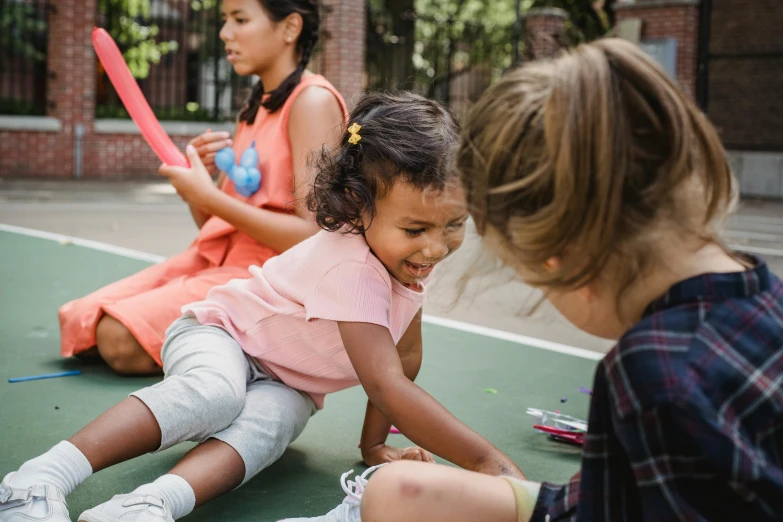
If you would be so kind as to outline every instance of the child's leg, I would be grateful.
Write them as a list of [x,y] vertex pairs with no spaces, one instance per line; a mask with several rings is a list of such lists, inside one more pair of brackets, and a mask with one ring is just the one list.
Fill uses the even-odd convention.
[[450,467],[410,461],[400,461],[385,466],[373,474],[362,496],[361,507],[361,522],[380,522],[404,520],[408,522],[474,522],[480,520],[499,522],[527,522],[531,516],[535,502],[539,485],[520,481],[513,484],[507,479],[480,474]]
[[244,353],[238,343],[225,331],[220,328],[200,325],[194,318],[181,318],[174,323],[167,332],[167,339],[162,349],[162,357],[165,380],[133,393],[153,414],[160,428],[161,433],[159,446],[154,450],[161,451],[185,441],[201,442],[230,425],[243,409],[245,403],[247,384],[250,378],[251,371]]
[[211,438],[192,449],[173,467],[169,473],[184,478],[193,489],[195,506],[199,506],[239,486],[242,482],[245,475],[245,465],[240,455],[229,445],[219,440]]
[[[293,389],[280,382],[267,378],[250,383],[247,389],[247,398],[242,412],[226,429],[213,435],[214,439],[221,441],[233,449],[239,456],[244,464],[244,475],[239,483],[234,484],[232,488],[244,484],[264,469],[279,459],[290,444],[301,434],[310,418],[317,411],[314,403],[307,394]],[[197,493],[197,503],[201,505],[202,501]]]
[[67,440],[83,453],[90,463],[94,472],[153,451],[160,446],[161,434],[160,427],[153,414],[145,404],[135,397],[129,397],[108,410]]
[[[84,428],[67,442],[61,443],[47,453],[22,465],[14,478],[14,487],[25,488],[35,484],[53,484],[66,494],[86,478],[84,461],[95,471],[151,451],[165,449],[185,440],[201,441],[228,426],[241,411],[245,400],[245,390],[250,370],[241,348],[227,333],[217,328],[203,327],[193,320],[177,320],[169,330],[164,348],[164,369],[167,376],[162,382],[134,393],[132,397],[115,406]],[[57,470],[81,469],[79,475],[65,480],[58,479],[63,475]]]
[[[102,316],[96,325],[96,346],[97,354],[116,372],[122,375],[155,375],[162,374],[162,369],[134,335],[123,323],[108,313]],[[83,351],[81,355],[89,353]]]
[[[291,442],[300,435],[315,410],[312,400],[306,395],[270,379],[249,383],[244,409],[231,425],[190,451],[168,474],[153,483],[139,487],[134,493],[154,496],[166,499],[175,519],[185,515],[195,506],[199,506],[243,484],[279,458]],[[187,491],[177,479],[183,479],[190,487],[195,498],[186,503]]]

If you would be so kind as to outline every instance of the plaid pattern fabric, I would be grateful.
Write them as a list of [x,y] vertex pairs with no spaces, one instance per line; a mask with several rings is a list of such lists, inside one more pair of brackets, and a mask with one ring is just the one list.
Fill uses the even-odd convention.
[[650,522],[687,521],[758,521],[783,520],[783,285],[759,259],[751,258],[754,268],[741,273],[701,275],[679,283],[648,307],[641,321],[625,334],[599,365],[595,377],[581,471],[566,485],[543,484],[531,522],[582,521]]

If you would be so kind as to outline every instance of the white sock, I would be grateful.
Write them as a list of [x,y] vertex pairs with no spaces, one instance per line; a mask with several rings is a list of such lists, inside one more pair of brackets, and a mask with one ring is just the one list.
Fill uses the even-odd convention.
[[172,516],[175,520],[179,519],[191,513],[195,506],[195,494],[189,483],[183,478],[177,475],[169,474],[160,477],[152,483],[143,485],[132,492],[135,493],[155,496],[164,500]]
[[53,485],[61,490],[65,496],[69,495],[76,487],[87,479],[93,472],[91,465],[82,452],[68,441],[62,441],[44,454],[26,462],[21,466],[13,478],[12,487],[24,489],[37,484]]

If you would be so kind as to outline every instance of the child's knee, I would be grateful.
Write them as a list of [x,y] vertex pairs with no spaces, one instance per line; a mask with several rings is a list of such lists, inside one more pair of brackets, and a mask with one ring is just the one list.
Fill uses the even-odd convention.
[[245,406],[246,398],[246,384],[213,368],[206,368],[201,371],[194,372],[194,376],[198,372],[198,379],[192,382],[192,391],[202,396],[204,404],[203,414],[211,418],[211,423],[220,430],[227,428],[240,414]]
[[118,373],[128,375],[134,375],[156,373],[161,370],[152,358],[143,348],[130,331],[122,323],[107,314],[98,323],[96,331],[96,343],[98,347],[98,351],[105,362]]
[[398,461],[387,465],[381,468],[372,475],[362,496],[361,514],[363,522],[382,522],[393,519],[395,512],[394,507],[406,503],[414,502],[427,494],[426,483],[419,478],[419,465],[431,465],[427,464],[405,461]]

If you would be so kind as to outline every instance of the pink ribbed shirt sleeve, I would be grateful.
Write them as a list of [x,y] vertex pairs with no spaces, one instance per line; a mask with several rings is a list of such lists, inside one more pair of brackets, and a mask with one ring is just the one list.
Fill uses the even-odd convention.
[[375,267],[359,262],[348,262],[339,264],[330,269],[304,300],[304,306],[307,320],[323,319],[341,322],[363,322],[375,324],[390,328],[391,290],[390,279],[384,277]]

